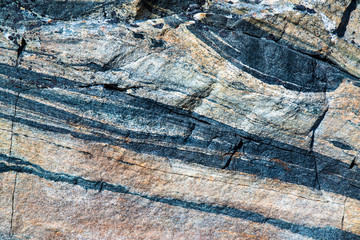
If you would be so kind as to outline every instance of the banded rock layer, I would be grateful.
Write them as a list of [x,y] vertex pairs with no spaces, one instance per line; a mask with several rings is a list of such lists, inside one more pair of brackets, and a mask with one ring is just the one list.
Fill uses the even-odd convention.
[[360,130],[360,39],[359,24],[360,9],[356,0],[328,1],[313,0],[261,1],[118,0],[70,1],[0,1],[0,238],[9,239],[360,239],[360,172],[359,168]]

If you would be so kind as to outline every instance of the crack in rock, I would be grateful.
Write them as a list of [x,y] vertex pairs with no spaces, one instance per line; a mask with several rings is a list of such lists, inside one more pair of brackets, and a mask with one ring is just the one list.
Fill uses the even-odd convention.
[[351,2],[347,8],[346,8],[344,12],[340,23],[338,27],[334,32],[338,37],[344,37],[346,30],[347,26],[349,23],[351,14],[357,7],[357,0],[351,0]]

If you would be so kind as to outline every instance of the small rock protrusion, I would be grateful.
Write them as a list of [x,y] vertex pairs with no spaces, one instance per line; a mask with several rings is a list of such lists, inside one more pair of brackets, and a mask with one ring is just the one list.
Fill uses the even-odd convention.
[[196,20],[200,21],[206,18],[207,16],[207,14],[205,13],[198,13],[196,14],[192,17]]

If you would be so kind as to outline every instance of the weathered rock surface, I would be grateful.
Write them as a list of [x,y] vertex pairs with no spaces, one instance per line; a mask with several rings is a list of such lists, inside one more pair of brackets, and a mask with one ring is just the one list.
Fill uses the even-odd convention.
[[0,238],[7,239],[360,239],[360,29],[360,8],[357,0],[325,1],[226,0],[208,1],[173,0],[65,1],[2,1],[0,8]]

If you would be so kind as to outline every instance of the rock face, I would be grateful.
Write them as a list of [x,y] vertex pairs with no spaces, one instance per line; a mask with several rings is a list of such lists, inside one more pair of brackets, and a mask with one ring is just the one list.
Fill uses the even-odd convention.
[[1,0],[0,6],[0,239],[335,239],[360,239],[360,8],[356,0],[302,1],[250,0],[184,1],[172,0],[97,0],[89,1]]

